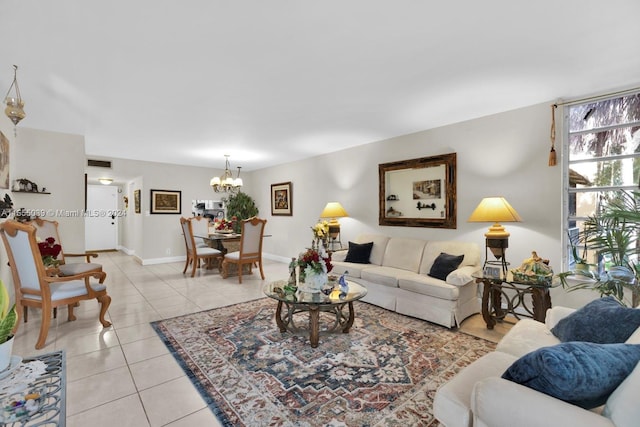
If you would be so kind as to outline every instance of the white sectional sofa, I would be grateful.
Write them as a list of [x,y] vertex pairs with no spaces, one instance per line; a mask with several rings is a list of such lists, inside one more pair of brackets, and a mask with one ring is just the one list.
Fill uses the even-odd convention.
[[[429,241],[418,239],[392,237],[374,234],[362,234],[353,242],[361,244],[373,242],[368,264],[349,262],[345,262],[348,250],[337,251],[332,254],[333,274],[339,275],[348,272],[348,278],[365,286],[368,292],[363,301],[403,314],[429,321],[448,327],[456,327],[467,317],[480,311],[480,302],[477,285],[471,274],[481,271],[480,250],[478,244],[454,241]],[[443,280],[432,277],[428,275],[436,259],[441,253],[452,255],[465,255],[461,264]]]
[[[557,306],[547,310],[545,324],[528,318],[519,320],[499,342],[495,351],[485,355],[463,369],[452,379],[438,389],[434,399],[433,414],[445,427],[562,427],[577,426],[600,427],[635,427],[640,425],[640,406],[637,402],[640,391],[640,365],[628,368],[633,370],[608,398],[605,405],[589,410],[564,401],[515,382],[502,378],[503,373],[519,358],[543,347],[553,347],[561,342],[551,331],[558,322],[576,310],[570,308]],[[640,327],[625,342],[629,344],[640,344]]]

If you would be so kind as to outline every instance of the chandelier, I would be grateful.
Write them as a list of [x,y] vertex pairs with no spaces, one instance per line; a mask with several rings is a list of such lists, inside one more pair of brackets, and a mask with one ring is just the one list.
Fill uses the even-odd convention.
[[237,167],[238,170],[237,177],[234,179],[230,170],[229,155],[225,155],[226,160],[225,163],[225,170],[223,175],[219,177],[216,176],[211,179],[210,184],[215,192],[221,192],[234,193],[239,191],[243,184],[242,180],[240,177],[240,171],[241,167]]
[[[24,101],[22,100],[17,80],[17,72],[18,66],[13,64],[14,70],[14,78],[12,83],[5,97],[5,102],[7,106],[5,109],[5,113],[16,126],[26,115],[23,108],[24,106]],[[10,95],[12,87],[14,90],[15,96]]]

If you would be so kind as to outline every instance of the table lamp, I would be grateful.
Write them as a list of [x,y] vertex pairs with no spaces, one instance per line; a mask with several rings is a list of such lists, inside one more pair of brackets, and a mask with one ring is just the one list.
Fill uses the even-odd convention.
[[320,215],[320,218],[330,218],[329,224],[329,236],[331,239],[331,249],[332,249],[340,233],[340,224],[336,218],[344,217],[348,217],[347,213],[343,207],[339,202],[329,202],[324,208]]
[[506,276],[508,270],[505,255],[505,251],[508,246],[508,237],[510,235],[500,223],[503,222],[521,222],[522,219],[512,206],[502,197],[490,197],[482,199],[469,218],[467,222],[491,222],[493,224],[485,234],[486,239],[485,258],[485,265],[493,263],[487,260],[488,251],[490,250],[501,266],[503,274]]

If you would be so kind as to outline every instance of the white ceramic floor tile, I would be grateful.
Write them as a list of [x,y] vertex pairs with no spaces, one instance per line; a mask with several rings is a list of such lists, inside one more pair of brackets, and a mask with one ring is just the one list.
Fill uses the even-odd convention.
[[129,370],[126,366],[67,383],[67,415],[71,416],[96,407],[136,393],[137,392]]
[[188,378],[184,376],[140,392],[141,398],[152,427],[164,425],[206,408],[206,404]]
[[[85,427],[89,426],[94,427],[144,427],[149,425],[145,412],[139,397],[136,393],[113,401],[74,415],[67,417],[67,427]],[[193,427],[198,424],[192,424]]]
[[137,388],[139,391],[144,390],[149,388],[186,375],[171,353],[128,365]]

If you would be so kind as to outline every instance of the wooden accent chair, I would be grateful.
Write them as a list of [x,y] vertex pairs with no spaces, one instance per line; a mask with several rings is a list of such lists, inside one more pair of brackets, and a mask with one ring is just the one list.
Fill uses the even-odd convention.
[[262,262],[262,245],[264,228],[267,220],[254,217],[241,222],[241,238],[239,251],[237,251],[225,254],[222,264],[222,274],[225,279],[228,277],[228,264],[235,264],[237,267],[239,283],[242,283],[242,266],[249,263],[249,272],[251,275],[254,262],[258,265],[262,279],[265,279]]
[[222,252],[217,249],[211,248],[207,246],[203,247],[199,247],[196,243],[193,232],[193,226],[192,222],[196,217],[187,218],[181,217],[180,221],[186,248],[186,261],[183,273],[184,274],[191,263],[192,269],[191,277],[193,278],[201,260],[206,260],[206,265],[210,267],[214,259],[222,260]]
[[[76,320],[73,310],[78,301],[96,299],[101,305],[99,319],[104,328],[108,327],[112,324],[104,319],[112,298],[107,294],[106,286],[103,284],[106,274],[100,271],[92,271],[70,276],[64,276],[54,275],[58,272],[56,268],[45,269],[38,247],[36,236],[36,229],[33,225],[25,224],[9,219],[0,225],[0,234],[5,246],[11,268],[15,291],[16,309],[20,317],[20,307],[33,307],[42,309],[42,318],[39,336],[35,348],[40,350],[45,344],[51,320],[52,309],[66,305],[68,309],[68,321]],[[89,280],[95,277],[99,282]]]
[[[74,253],[66,253],[62,244],[58,230],[59,223],[55,221],[46,220],[39,218],[33,220],[26,223],[32,225],[36,228],[36,237],[42,241],[46,240],[47,238],[52,237],[63,247],[58,257],[60,263],[58,267],[59,271],[59,275],[68,276],[90,272],[102,272],[103,268],[101,264],[91,262],[91,258],[97,258],[98,254],[94,252]],[[84,257],[86,262],[76,262],[66,263],[66,257]]]

